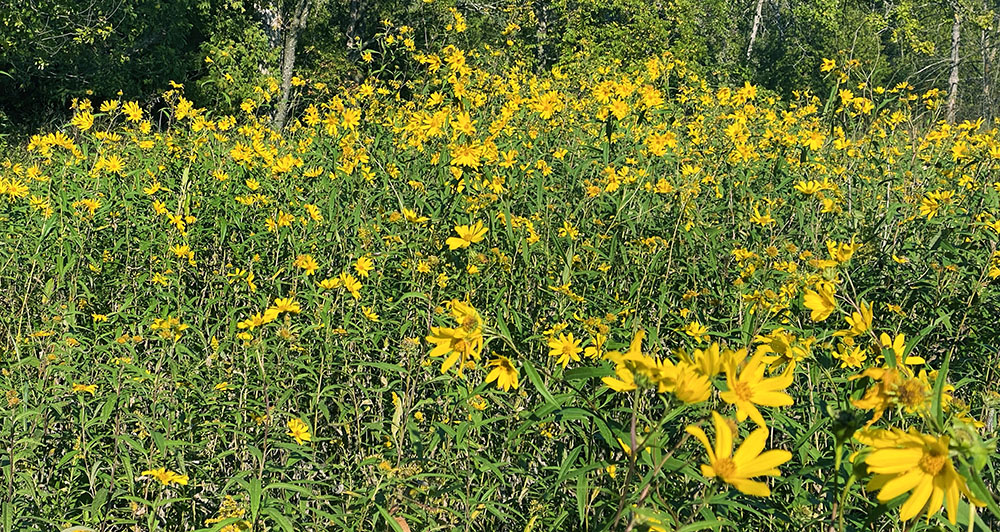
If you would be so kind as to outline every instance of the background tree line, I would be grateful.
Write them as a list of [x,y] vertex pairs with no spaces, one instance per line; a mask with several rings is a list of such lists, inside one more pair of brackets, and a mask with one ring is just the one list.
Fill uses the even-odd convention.
[[507,48],[501,58],[543,71],[557,66],[568,72],[612,61],[634,62],[668,50],[698,68],[711,80],[754,83],[785,95],[807,88],[820,93],[836,82],[818,69],[824,58],[856,62],[871,86],[891,86],[901,82],[948,91],[948,116],[953,118],[994,117],[997,100],[998,0],[224,0],[0,0],[0,133],[25,133],[66,115],[68,103],[74,97],[134,99],[154,108],[158,93],[172,81],[182,82],[197,105],[227,112],[266,79],[280,84],[280,96],[274,108],[275,125],[282,125],[292,110],[292,75],[329,83],[363,79],[375,63],[404,80],[414,64],[382,57],[374,62],[365,52],[374,49],[384,21],[413,28],[414,47],[439,45],[457,12],[469,27],[462,35],[464,48]]

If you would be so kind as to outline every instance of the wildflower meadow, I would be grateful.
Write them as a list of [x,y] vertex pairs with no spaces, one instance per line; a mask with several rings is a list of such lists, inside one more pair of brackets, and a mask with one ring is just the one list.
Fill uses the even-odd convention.
[[[222,111],[195,102],[192,83],[170,82],[153,105],[124,98],[71,97],[69,115],[7,147],[0,158],[0,530],[103,531],[672,531],[1000,531],[996,438],[1000,393],[1000,127],[989,119],[947,120],[945,90],[868,83],[862,62],[837,54],[809,66],[827,87],[783,95],[752,83],[720,83],[675,53],[540,71],[505,59],[503,47],[463,46],[464,17],[455,9],[446,40],[436,47],[415,45],[413,28],[386,20],[364,59],[367,75],[334,83],[294,75],[289,123],[274,128],[273,114],[285,88],[277,77],[262,82]],[[226,68],[225,55],[207,53],[206,68]],[[395,76],[387,65],[409,63],[412,76]]]

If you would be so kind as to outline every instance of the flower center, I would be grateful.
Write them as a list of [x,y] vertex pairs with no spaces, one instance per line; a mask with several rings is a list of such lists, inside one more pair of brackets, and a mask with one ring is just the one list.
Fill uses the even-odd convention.
[[922,384],[916,380],[908,380],[896,389],[897,401],[901,404],[912,410],[922,405],[925,401],[925,397]]
[[721,458],[712,465],[717,475],[724,480],[730,479],[736,473],[736,464],[729,458]]
[[921,458],[919,465],[923,471],[930,475],[935,476],[937,475],[944,465],[947,458],[935,450],[931,450]]
[[740,400],[745,401],[752,401],[753,395],[753,391],[750,386],[746,382],[739,381],[734,384],[732,391]]

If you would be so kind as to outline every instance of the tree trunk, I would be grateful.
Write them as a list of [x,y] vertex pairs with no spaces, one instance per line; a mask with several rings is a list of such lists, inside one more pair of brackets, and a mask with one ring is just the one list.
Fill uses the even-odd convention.
[[762,11],[764,3],[764,0],[757,0],[755,16],[754,17],[745,58],[749,61],[762,21]]
[[[992,74],[992,68],[995,58],[995,52],[991,38],[991,32],[984,28],[981,32],[982,79],[982,84],[983,100],[981,103],[981,115],[986,119],[987,123],[991,122],[994,115],[993,107]],[[989,6],[988,0],[984,0],[984,10],[988,10]],[[990,22],[996,24],[995,20]]]
[[[282,27],[284,23],[280,6],[273,1],[263,0],[256,0],[251,4],[257,19],[267,39],[270,51],[278,49],[282,46]],[[269,76],[273,70],[273,66],[269,61],[261,60],[258,64],[258,70],[262,76]]]
[[368,4],[371,0],[350,0],[348,8],[348,25],[345,33],[348,52],[352,59],[356,59],[364,48],[367,35]]
[[280,7],[271,2],[262,2],[258,1],[253,3],[253,7],[256,13],[258,19],[272,49],[277,48],[282,45],[282,29],[283,21]]
[[283,34],[283,46],[281,58],[281,78],[280,95],[274,116],[272,126],[276,129],[282,129],[286,124],[290,110],[292,81],[299,31],[305,27],[309,9],[309,0],[297,0],[294,14],[286,23]]
[[549,12],[548,0],[536,0],[531,4],[536,21],[536,73],[541,73],[547,70],[550,65],[551,60],[547,51]]
[[951,42],[950,73],[948,83],[948,98],[946,119],[948,123],[954,123],[956,114],[957,100],[959,85],[959,63],[960,61],[959,52],[961,21],[961,16],[956,5],[955,9],[952,30]]

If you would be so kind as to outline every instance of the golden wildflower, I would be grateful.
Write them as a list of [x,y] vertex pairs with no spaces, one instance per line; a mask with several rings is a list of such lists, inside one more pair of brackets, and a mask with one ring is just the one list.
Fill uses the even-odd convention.
[[867,424],[867,427],[879,420],[888,408],[898,406],[910,413],[926,413],[930,407],[931,393],[932,386],[923,371],[920,376],[914,376],[910,369],[903,366],[895,368],[882,367],[876,368],[868,368],[858,375],[850,376],[849,381],[867,377],[875,381],[860,399],[852,400],[852,404],[859,409],[875,411],[873,417]]
[[921,201],[919,211],[921,215],[926,216],[927,220],[930,220],[938,214],[941,207],[950,204],[954,197],[954,192],[950,191],[934,191],[928,193]]
[[867,358],[867,354],[864,348],[850,343],[843,342],[838,345],[837,351],[833,353],[834,358],[841,362],[840,368],[860,368]]
[[294,262],[294,266],[295,266],[303,270],[308,275],[313,275],[319,267],[317,261],[310,255],[306,254],[304,255],[299,255]]
[[826,243],[829,254],[832,260],[839,264],[847,262],[852,258],[854,252],[855,252],[861,247],[861,243],[855,243],[853,237],[850,243],[844,242],[837,242],[829,239]]
[[905,347],[905,335],[901,333],[892,338],[887,333],[883,332],[879,337],[882,350],[891,350],[894,354],[896,362],[908,365],[920,365],[926,363],[922,357],[910,355],[904,357]]
[[170,316],[164,319],[155,319],[150,328],[155,331],[163,338],[177,341],[182,337],[182,333],[189,328],[189,325],[181,323],[179,318]]
[[370,272],[374,270],[374,262],[371,258],[366,256],[363,256],[358,258],[354,265],[354,268],[360,278],[367,278]]
[[703,342],[708,336],[708,328],[695,320],[687,325],[684,329],[685,334],[693,338],[697,342]]
[[163,485],[177,484],[178,485],[187,485],[189,481],[188,475],[181,475],[175,472],[167,470],[161,467],[156,469],[146,470],[141,473],[141,476],[147,476],[159,481]]
[[769,378],[764,377],[766,366],[763,359],[764,353],[756,353],[737,374],[737,364],[730,362],[726,370],[727,391],[721,392],[720,396],[724,401],[737,406],[737,420],[742,421],[749,417],[760,426],[766,426],[763,417],[756,405],[776,407],[793,405],[793,398],[782,390],[791,385],[794,379],[794,364],[790,364],[780,376]]
[[[710,346],[704,350],[700,349],[694,349],[689,357],[685,352],[680,352],[682,360],[689,360],[706,378],[711,378],[720,373],[723,372],[728,362],[733,359],[734,352],[728,349],[722,350],[718,342],[712,342]],[[739,357],[740,361],[746,356],[746,350],[744,349]]]
[[299,418],[292,418],[287,423],[287,427],[290,431],[285,434],[295,439],[296,442],[301,445],[305,442],[310,442],[312,436],[309,430],[309,428],[303,420]]
[[688,425],[685,430],[703,444],[708,454],[709,464],[701,464],[702,474],[709,478],[718,478],[748,495],[766,497],[770,495],[770,489],[764,482],[751,480],[755,476],[781,476],[777,467],[791,459],[791,453],[784,450],[771,450],[763,452],[770,431],[763,426],[753,431],[733,453],[734,431],[729,422],[714,410],[712,414],[715,431],[716,441],[713,447],[703,429],[695,425]]
[[122,109],[123,112],[126,116],[128,121],[133,122],[140,122],[142,119],[143,112],[136,101],[130,101],[125,103]]
[[353,275],[347,272],[342,272],[339,277],[340,285],[344,287],[352,296],[356,300],[360,300],[360,291],[363,286],[361,282],[356,279]]
[[836,307],[836,302],[834,298],[836,291],[835,285],[830,282],[822,281],[815,285],[816,290],[806,289],[804,293],[804,305],[811,310],[810,319],[815,322],[820,322],[826,320]]
[[280,314],[285,312],[297,314],[301,312],[301,305],[292,297],[287,298],[277,298],[272,306],[266,309],[262,318],[263,323],[269,323],[275,320]]
[[83,384],[74,383],[72,386],[72,393],[90,393],[92,396],[95,395],[96,389],[96,384],[85,385]]
[[624,364],[617,364],[615,368],[615,374],[617,378],[607,377],[603,377],[602,381],[611,389],[618,392],[625,392],[637,389],[633,372]]
[[699,403],[707,400],[711,395],[712,385],[708,378],[695,366],[689,362],[683,361],[675,365],[671,363],[664,363],[665,370],[659,375],[653,373],[654,380],[658,383],[660,392],[669,392],[683,402],[689,404]]
[[455,363],[459,362],[458,374],[463,374],[463,368],[469,359],[478,359],[483,348],[482,320],[478,312],[468,303],[454,300],[448,303],[452,318],[460,325],[456,328],[436,327],[431,327],[430,334],[425,339],[436,346],[430,351],[429,356],[434,357],[447,355],[442,365],[442,373],[447,372]]
[[909,491],[909,496],[900,508],[900,517],[904,522],[924,512],[929,518],[944,506],[947,510],[949,521],[955,525],[960,495],[964,495],[974,505],[983,507],[984,503],[975,498],[967,487],[965,479],[956,470],[950,456],[950,438],[946,435],[937,436],[919,433],[912,427],[906,432],[899,429],[864,431],[858,434],[857,439],[873,450],[864,458],[869,472],[874,474],[866,489],[879,490],[878,497],[879,502],[887,502]]
[[761,214],[758,206],[754,206],[753,213],[750,218],[750,222],[758,224],[762,226],[766,226],[773,223],[776,223],[776,221],[772,216],[769,209],[765,214]]
[[558,337],[553,337],[547,342],[550,349],[549,355],[558,357],[557,362],[565,368],[571,360],[576,361],[580,360],[579,354],[582,350],[579,339],[574,339],[573,334],[567,334],[560,333]]
[[454,228],[459,237],[450,237],[445,241],[451,250],[469,247],[472,243],[477,243],[483,240],[488,228],[485,228],[482,221],[478,221],[473,225],[459,225]]
[[89,129],[93,126],[94,120],[93,114],[88,111],[83,111],[76,114],[71,120],[71,124],[78,128],[81,131],[85,131]]
[[851,336],[857,336],[866,332],[872,327],[873,317],[873,304],[862,301],[860,305],[860,312],[853,312],[851,316],[844,318],[850,327],[846,333]]
[[213,525],[228,520],[236,518],[238,520],[222,528],[219,532],[249,532],[252,528],[252,523],[242,518],[245,514],[247,510],[241,507],[237,501],[230,495],[225,495],[218,511],[216,517],[205,520],[204,524],[207,526]]
[[429,221],[429,217],[418,215],[414,210],[407,208],[403,208],[402,213],[407,222],[419,224]]
[[379,314],[375,312],[373,307],[367,306],[362,306],[362,311],[365,317],[369,320],[375,322],[379,322],[380,318]]
[[512,388],[516,390],[519,386],[518,377],[518,371],[508,357],[498,356],[487,364],[493,368],[485,378],[485,382],[487,383],[496,381],[498,389],[508,391]]

